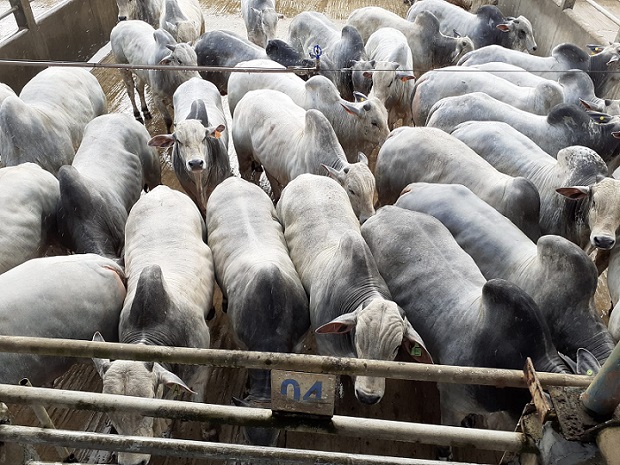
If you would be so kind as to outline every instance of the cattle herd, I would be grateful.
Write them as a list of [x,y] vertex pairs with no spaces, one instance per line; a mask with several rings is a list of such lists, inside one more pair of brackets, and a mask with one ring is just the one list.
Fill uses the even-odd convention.
[[[136,65],[172,65],[174,69],[121,70],[134,115],[107,113],[106,98],[95,76],[80,68],[47,68],[27,83],[19,95],[0,84],[0,328],[1,334],[113,341],[136,344],[208,348],[215,285],[221,289],[234,337],[241,348],[253,351],[294,352],[310,329],[314,332],[319,354],[393,361],[401,349],[419,363],[521,369],[529,356],[538,371],[596,373],[620,337],[620,310],[612,311],[608,328],[593,305],[598,275],[606,269],[612,303],[620,301],[620,255],[615,236],[620,225],[620,182],[611,175],[620,164],[620,102],[607,98],[619,75],[620,43],[597,47],[593,55],[570,43],[558,44],[547,57],[534,56],[537,46],[531,23],[524,17],[505,17],[496,6],[483,5],[474,14],[443,0],[417,0],[404,18],[376,6],[356,9],[341,29],[321,13],[306,11],[292,19],[286,41],[274,38],[279,15],[272,0],[240,0],[248,38],[223,30],[207,30],[197,0],[118,0],[119,19],[110,36],[115,62]],[[160,386],[177,386],[202,402],[208,373],[201,367],[95,359],[105,392],[150,397],[161,395]],[[526,399],[522,391],[440,384],[442,423],[459,426],[476,414],[488,428],[513,429]],[[26,375],[37,385],[49,383],[69,367],[67,359],[1,354],[0,383],[16,383]],[[264,370],[249,370],[248,395],[238,403],[255,407],[270,400],[270,373]],[[154,420],[118,413],[110,418],[119,433],[149,436],[162,433]],[[354,392],[361,403],[376,404],[384,394],[383,378],[356,377]],[[167,148],[184,193],[162,186],[158,148]],[[167,133],[150,135],[143,123],[151,117],[144,90],[148,89],[164,121]],[[249,427],[245,434],[253,444],[275,445],[279,432]],[[149,455],[120,453],[119,465],[148,464]],[[228,151],[233,143],[241,176],[233,176]],[[232,119],[226,117],[221,95],[227,95]],[[298,74],[265,72],[295,67]],[[211,66],[208,71],[195,71],[194,65]],[[244,72],[216,71],[239,66]],[[269,184],[258,185],[263,173]]]

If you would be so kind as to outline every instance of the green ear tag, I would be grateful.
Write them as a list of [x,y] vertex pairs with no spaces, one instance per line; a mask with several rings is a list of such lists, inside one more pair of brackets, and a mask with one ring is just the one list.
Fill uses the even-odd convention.
[[411,349],[411,350],[410,354],[415,357],[420,357],[422,354],[422,350],[420,346],[416,343]]
[[600,119],[599,117],[600,121],[604,121],[605,117],[601,116],[600,115]]
[[592,376],[594,373],[592,369],[588,369],[586,373],[587,375]]

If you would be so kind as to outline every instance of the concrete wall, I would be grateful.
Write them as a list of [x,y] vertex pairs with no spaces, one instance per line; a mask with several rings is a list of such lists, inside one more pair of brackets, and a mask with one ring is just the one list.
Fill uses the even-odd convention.
[[558,44],[568,42],[573,43],[581,47],[594,43],[607,45],[608,41],[579,18],[571,8],[564,8],[572,3],[565,0],[498,0],[498,6],[505,16],[513,16],[524,15],[531,21],[539,48],[538,53],[542,56],[548,55],[552,48]]
[[[115,0],[69,0],[51,9],[35,21],[29,6],[28,0],[12,0],[13,3],[23,6],[24,13],[17,23],[24,28],[0,43],[0,58],[11,59],[86,61],[108,42],[110,32],[117,20],[117,8]],[[3,64],[0,68],[0,81],[10,85],[17,93],[42,67],[9,66]]]

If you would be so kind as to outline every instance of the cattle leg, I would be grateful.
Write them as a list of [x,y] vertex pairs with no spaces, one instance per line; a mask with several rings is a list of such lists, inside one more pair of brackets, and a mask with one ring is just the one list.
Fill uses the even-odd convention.
[[146,102],[145,93],[145,83],[142,79],[138,78],[137,81],[137,89],[141,104],[141,110],[145,120],[152,119],[152,115],[148,109]]
[[130,99],[133,110],[134,116],[140,123],[145,124],[138,109],[135,102],[135,85],[131,71],[124,69],[120,69],[121,75],[124,82],[127,93]]
[[266,176],[270,184],[271,188],[271,193],[274,203],[277,203],[279,199],[281,194],[282,188],[281,184],[272,176],[266,171],[265,172]]
[[168,109],[168,105],[165,99],[161,99],[159,96],[155,98],[158,109],[163,119],[166,126],[167,133],[170,134],[172,127],[172,118]]

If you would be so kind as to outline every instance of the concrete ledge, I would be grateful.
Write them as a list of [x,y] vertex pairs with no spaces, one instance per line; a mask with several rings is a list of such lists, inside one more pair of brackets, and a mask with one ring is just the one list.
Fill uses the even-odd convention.
[[[37,19],[33,26],[28,29],[23,29],[0,43],[0,58],[42,60],[59,60],[86,61],[108,42],[110,32],[117,20],[117,8],[115,0],[68,0],[57,7],[52,9]],[[0,66],[0,82],[6,83],[17,92],[35,75],[44,68],[37,67]]]

